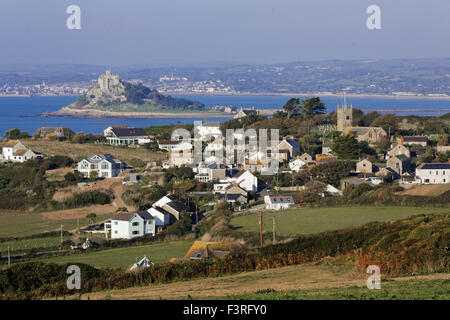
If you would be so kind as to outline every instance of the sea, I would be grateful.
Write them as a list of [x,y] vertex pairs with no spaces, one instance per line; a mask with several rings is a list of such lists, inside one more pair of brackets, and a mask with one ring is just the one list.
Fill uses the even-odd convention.
[[[105,128],[112,125],[123,125],[135,127],[142,127],[173,124],[188,124],[201,120],[207,120],[200,118],[147,118],[143,119],[127,118],[106,118],[96,119],[61,117],[39,117],[42,113],[55,111],[76,101],[78,97],[73,96],[43,97],[0,97],[0,138],[8,129],[18,128],[31,134],[38,128],[46,126],[67,127],[76,132],[80,132],[97,134],[102,133]],[[418,98],[352,97],[346,97],[346,103],[365,110],[395,109],[395,113],[401,115],[437,115],[450,112],[450,100]],[[171,95],[177,98],[185,98],[200,102],[210,107],[218,105],[250,108],[254,106],[258,109],[280,109],[290,97],[286,96],[254,95]],[[328,111],[335,111],[337,105],[343,103],[343,98],[335,96],[320,97],[325,104]],[[225,121],[231,118],[224,117],[211,119],[213,121]]]

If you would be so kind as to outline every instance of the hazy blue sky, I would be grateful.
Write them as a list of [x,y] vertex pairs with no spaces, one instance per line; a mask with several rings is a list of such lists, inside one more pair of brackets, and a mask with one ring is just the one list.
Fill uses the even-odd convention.
[[[121,65],[130,64],[227,62],[236,63],[273,63],[306,60],[339,59],[450,57],[450,0],[122,0],[0,0],[0,63],[80,63]],[[66,26],[66,8],[72,4],[80,5],[82,12],[82,30],[68,30]],[[368,30],[366,26],[366,8],[374,3],[381,7],[382,30]]]

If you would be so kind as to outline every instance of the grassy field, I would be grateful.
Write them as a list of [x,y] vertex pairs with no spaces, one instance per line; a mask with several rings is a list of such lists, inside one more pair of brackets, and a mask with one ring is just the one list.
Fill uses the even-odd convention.
[[182,281],[123,289],[87,293],[82,295],[81,299],[176,299],[276,299],[284,300],[293,299],[450,299],[450,275],[441,273],[408,277],[386,278],[381,274],[381,290],[369,290],[365,284],[369,275],[363,272],[355,270],[353,266],[343,261],[338,262],[330,261],[316,265],[312,264],[294,265],[281,268],[255,271],[217,277],[199,278],[194,280]]
[[[412,215],[433,213],[440,212],[449,212],[449,209],[441,208],[396,207],[338,207],[334,208],[307,208],[274,212],[263,212],[263,230],[271,232],[273,228],[273,216],[275,216],[276,224],[276,233],[288,235],[305,234],[311,234],[340,229],[363,224],[374,221],[384,221],[405,218]],[[234,217],[231,221],[231,225],[241,231],[259,231],[259,213],[254,213],[250,214],[245,214]]]
[[[10,251],[19,250],[37,248],[56,247],[60,245],[60,236],[55,236],[53,237],[49,237],[30,239],[25,239],[17,241],[12,241],[0,242],[0,251],[5,252],[10,245]],[[69,239],[70,237],[64,235],[63,240]]]
[[172,258],[179,258],[184,257],[186,253],[193,243],[193,241],[177,241],[175,242],[171,242],[134,247],[130,247],[113,249],[68,256],[57,257],[41,260],[40,261],[48,263],[50,262],[63,264],[66,263],[83,263],[98,267],[125,268],[129,267],[138,260],[142,259],[145,255],[155,263],[160,263],[167,262]]
[[368,290],[367,286],[360,286],[340,287],[310,290],[300,290],[278,291],[272,289],[260,290],[252,293],[237,295],[231,295],[223,297],[204,297],[200,299],[218,299],[223,300],[227,299],[236,300],[450,300],[450,279],[438,279],[434,280],[420,279],[411,279],[406,281],[382,280],[382,288],[379,290]]
[[54,141],[40,140],[24,139],[20,141],[29,148],[33,150],[41,153],[45,156],[62,155],[68,156],[76,160],[97,154],[110,154],[125,162],[129,162],[134,159],[138,159],[146,162],[162,160],[167,158],[167,154],[160,152],[152,152],[145,148],[133,148],[112,146],[105,144],[77,144],[65,141]]
[[[71,230],[77,228],[77,219],[51,220],[44,220],[40,213],[9,212],[0,212],[0,238],[11,237],[20,237],[52,231],[59,230],[62,223],[63,227],[63,230]],[[90,225],[89,220],[84,217],[79,219],[80,226]],[[97,216],[97,221],[100,221],[109,218],[112,214]]]

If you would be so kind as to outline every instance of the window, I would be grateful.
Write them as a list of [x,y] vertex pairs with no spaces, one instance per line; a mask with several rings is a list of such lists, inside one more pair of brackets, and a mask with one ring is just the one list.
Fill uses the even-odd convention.
[[118,234],[118,232],[119,231],[115,230],[115,234]]
[[118,225],[118,222],[116,221],[113,223],[116,225]]
[[132,234],[134,235],[138,235],[139,233],[139,231],[133,231]]
[[139,222],[134,222],[133,221],[132,226],[139,226]]

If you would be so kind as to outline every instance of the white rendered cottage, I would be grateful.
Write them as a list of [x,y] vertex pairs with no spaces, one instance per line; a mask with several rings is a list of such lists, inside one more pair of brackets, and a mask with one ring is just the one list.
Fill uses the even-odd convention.
[[40,154],[32,151],[25,146],[18,140],[10,140],[3,146],[2,150],[3,160],[8,161],[14,162],[18,162],[22,163],[28,160],[38,158],[43,158]]
[[111,238],[114,239],[131,239],[131,238],[143,236],[147,234],[155,235],[155,220],[152,215],[145,211],[138,211],[140,212],[128,213],[122,213],[115,216],[111,219]]

